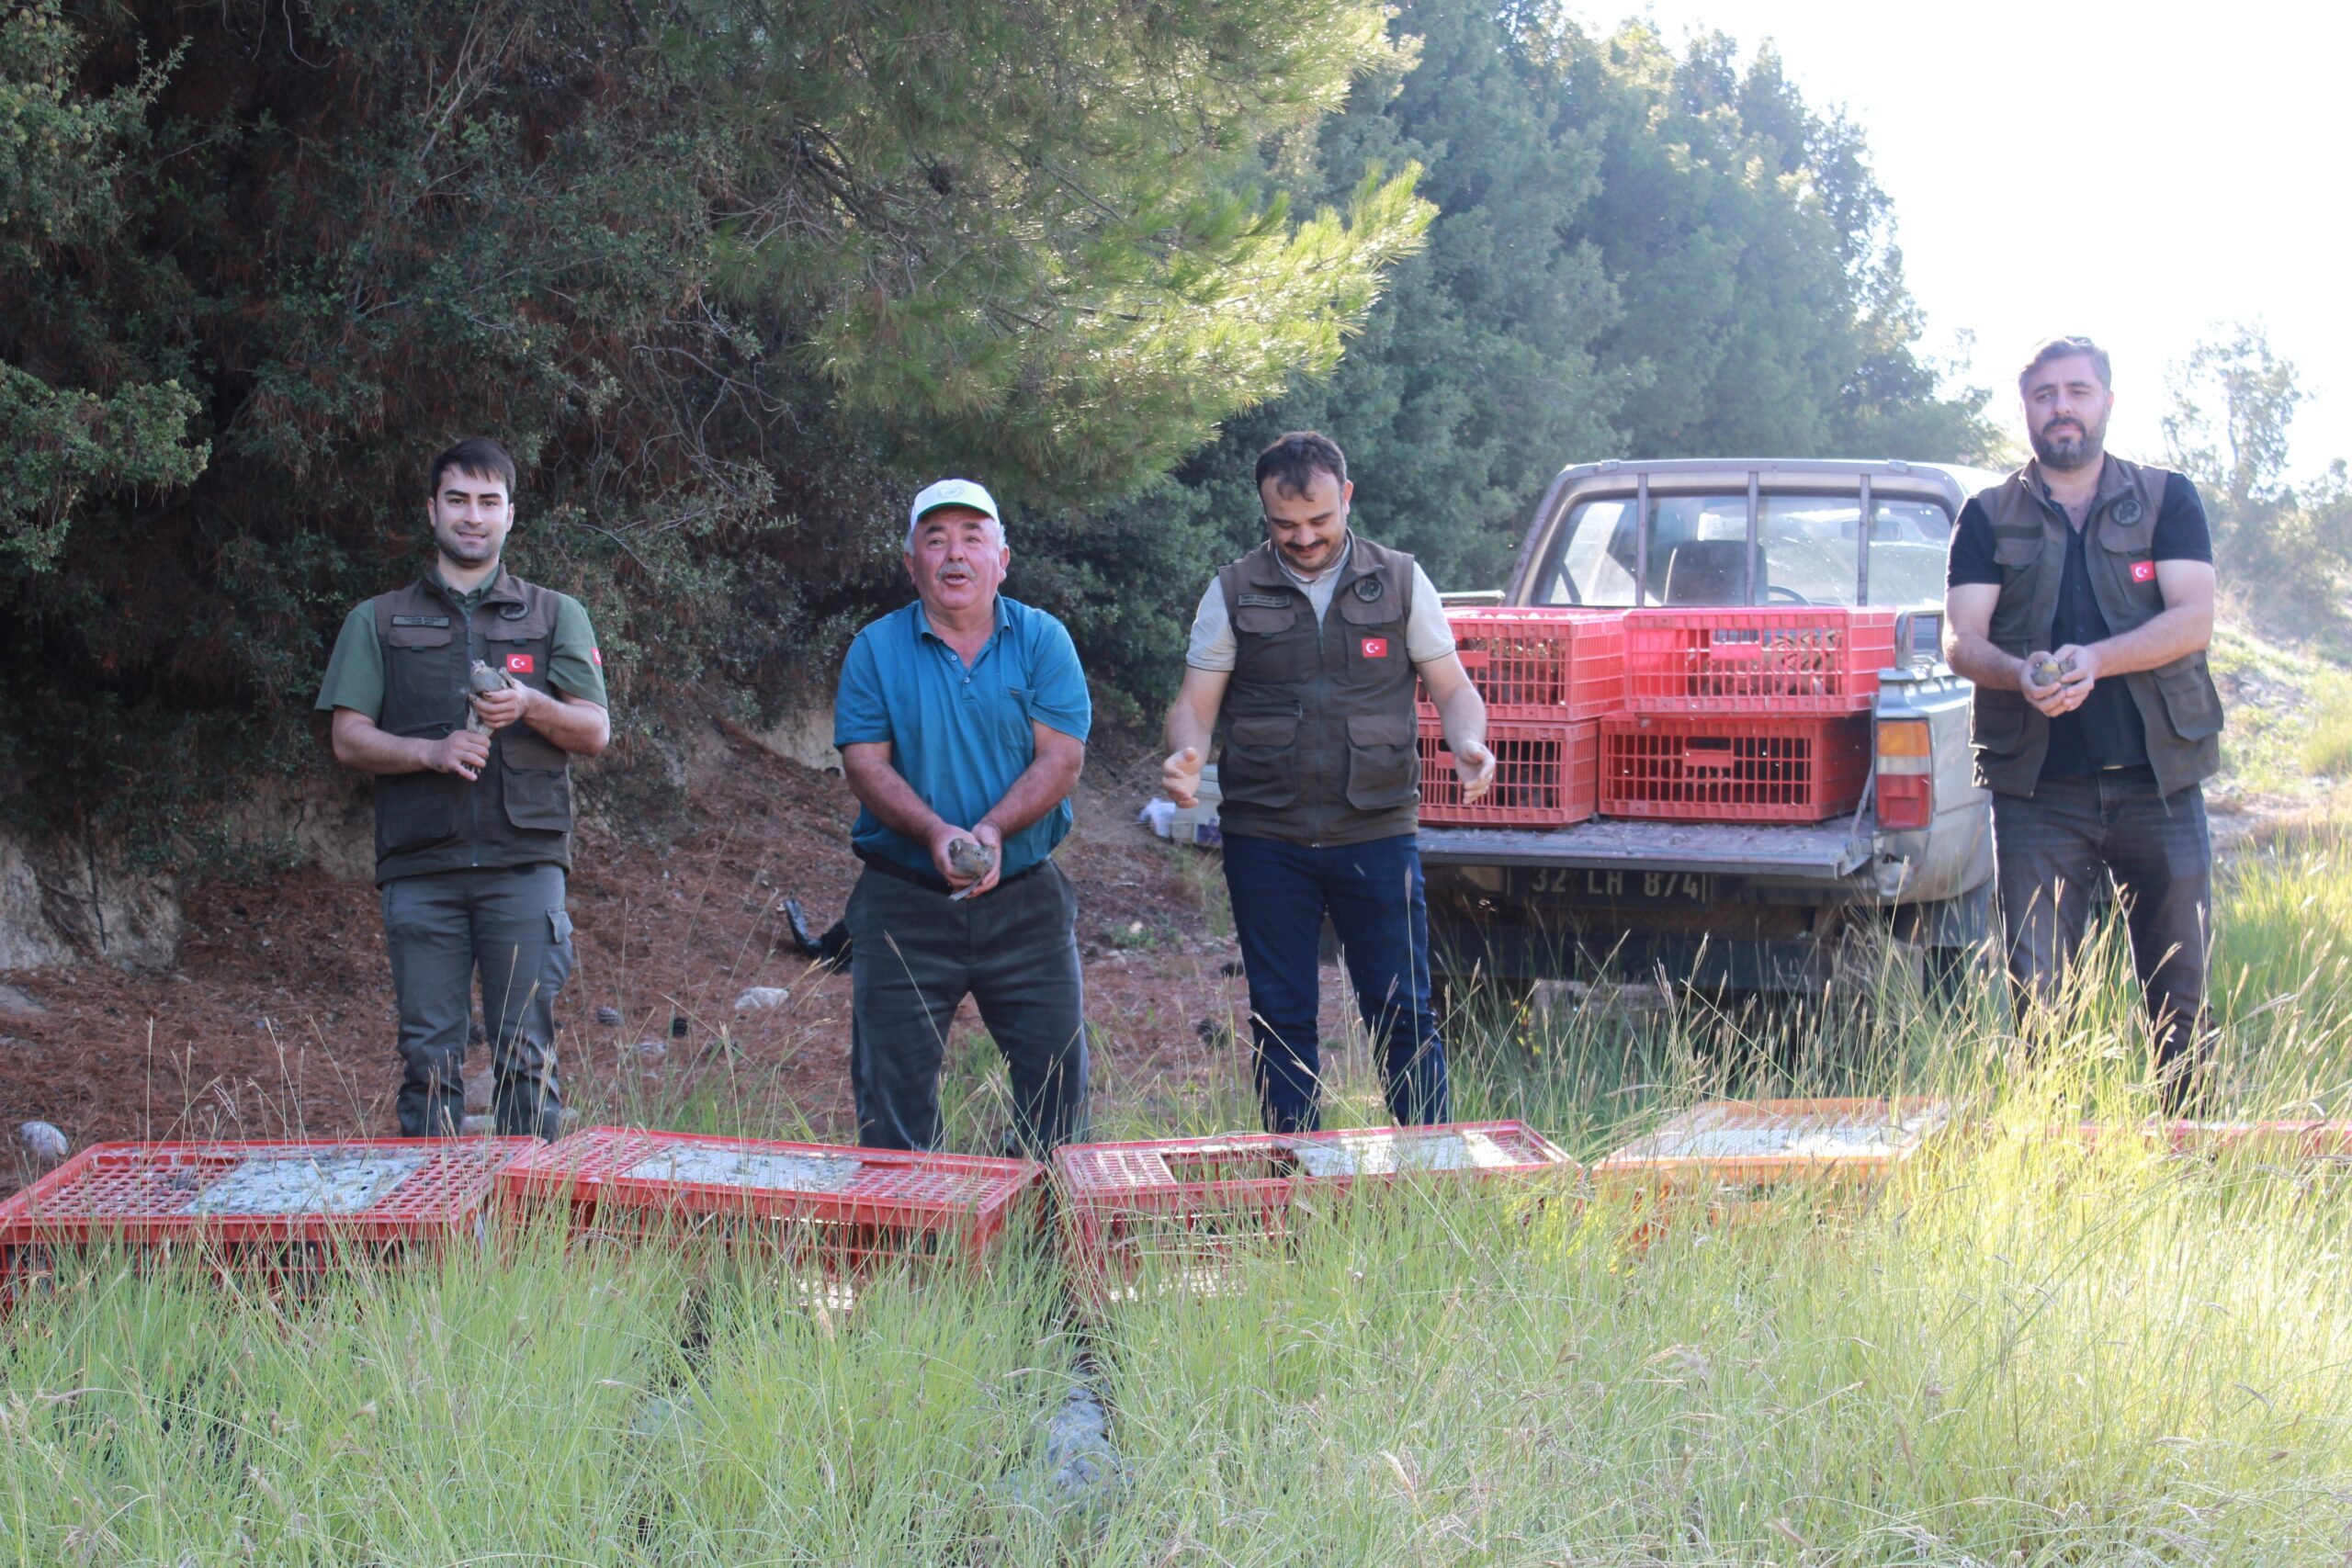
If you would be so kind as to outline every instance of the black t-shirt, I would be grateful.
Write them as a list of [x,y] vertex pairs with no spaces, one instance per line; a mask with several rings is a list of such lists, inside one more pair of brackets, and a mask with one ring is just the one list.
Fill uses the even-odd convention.
[[[2066,777],[2148,763],[2143,723],[2124,682],[2120,678],[2100,681],[2080,707],[2050,721],[2049,747],[2041,770],[2042,777]],[[2087,568],[2086,529],[2070,527],[2063,579],[2046,649],[2096,643],[2110,633],[2098,604]],[[2212,561],[2208,521],[2193,484],[2179,473],[2169,473],[2153,535],[2151,559]],[[1995,556],[1996,542],[1989,516],[1977,499],[1971,498],[1957,519],[1948,558],[1947,585],[2003,583],[2003,574]],[[2044,504],[2060,511],[2044,491]]]

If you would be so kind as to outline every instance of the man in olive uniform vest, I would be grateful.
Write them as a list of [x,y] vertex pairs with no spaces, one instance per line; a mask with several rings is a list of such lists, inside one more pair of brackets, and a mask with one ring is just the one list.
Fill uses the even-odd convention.
[[1955,526],[1949,557],[1946,648],[1951,666],[1975,683],[1973,735],[1978,783],[1993,792],[1996,888],[2019,1008],[2049,1002],[2083,942],[2097,883],[2113,879],[2153,1025],[2159,1081],[2169,1106],[2186,1105],[2200,1078],[2206,1053],[2205,984],[2211,937],[2211,849],[2200,783],[2218,770],[2222,711],[2207,663],[2216,588],[2208,522],[2188,478],[2106,455],[2103,443],[2113,400],[2109,355],[2086,338],[2065,336],[2038,347],[2018,379],[2033,460],[1965,505]]
[[1269,1132],[1313,1131],[1319,1123],[1318,945],[1327,913],[1338,936],[1363,1023],[1376,1043],[1388,1110],[1400,1125],[1448,1121],[1447,1067],[1431,1002],[1426,908],[1417,840],[1419,764],[1415,703],[1417,673],[1438,705],[1466,800],[1482,796],[1493,777],[1483,701],[1465,675],[1436,592],[1411,557],[1355,536],[1348,525],[1352,490],[1340,446],[1317,433],[1291,432],[1264,451],[1255,468],[1268,541],[1219,572],[1199,603],[1181,690],[1168,716],[1164,787],[1179,806],[1195,805],[1203,757],[1222,720],[1219,780],[1225,868],[1250,1000],[1257,1087]]
[[[564,904],[573,822],[568,756],[600,754],[610,738],[600,657],[585,610],[574,600],[505,572],[501,557],[513,520],[514,461],[497,443],[479,438],[459,442],[433,461],[428,513],[436,558],[417,582],[359,604],[342,627],[316,706],[332,714],[333,753],[343,765],[375,775],[377,876],[400,1020],[399,1048],[405,1068],[396,1107],[403,1136],[451,1135],[459,1130],[474,975],[479,972],[492,1055],[494,1119],[498,1133],[554,1137],[560,1119],[551,1003],[572,968],[571,924]],[[481,694],[476,663],[505,678],[503,687]]]

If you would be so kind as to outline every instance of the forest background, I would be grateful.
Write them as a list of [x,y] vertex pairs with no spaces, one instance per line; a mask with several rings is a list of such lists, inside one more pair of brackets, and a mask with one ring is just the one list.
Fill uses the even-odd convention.
[[[1365,532],[1417,552],[1443,587],[1496,584],[1542,485],[1568,461],[1713,453],[1991,459],[2004,448],[1984,400],[1926,357],[1889,208],[1856,127],[1802,98],[1774,55],[1713,34],[1673,46],[1639,22],[1599,37],[1555,3],[1158,0],[1125,7],[937,0],[432,0],[43,4],[0,17],[0,810],[187,865],[220,800],[322,766],[309,703],[344,612],[423,564],[424,461],[457,435],[496,434],[522,462],[513,567],[590,604],[621,720],[610,773],[637,776],[636,815],[656,822],[679,726],[712,706],[752,728],[823,702],[848,636],[906,595],[897,554],[905,497],[943,471],[983,479],[1007,504],[1016,595],[1067,620],[1108,709],[1142,715],[1171,688],[1191,604],[1212,569],[1259,536],[1250,457],[1282,428],[1322,427],[1350,451]],[[2316,499],[2286,492],[2248,418],[2284,426],[2299,393],[2257,334],[2212,345],[2206,413],[2183,396],[2177,443],[2233,504],[2347,536],[2340,467]]]

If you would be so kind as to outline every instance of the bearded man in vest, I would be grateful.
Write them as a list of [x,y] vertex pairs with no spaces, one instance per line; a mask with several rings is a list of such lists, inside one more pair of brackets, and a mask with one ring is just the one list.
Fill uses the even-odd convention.
[[2201,502],[2187,477],[2108,456],[2103,444],[2113,401],[2109,355],[2086,337],[2058,337],[2038,347],[2018,378],[2033,460],[1965,505],[1951,538],[1945,649],[1951,668],[1975,683],[1973,736],[1977,782],[1993,792],[1996,884],[2011,977],[2021,1012],[2048,1007],[2084,941],[2097,884],[2112,879],[2152,1024],[2159,1085],[2169,1108],[2193,1100],[2207,1055],[2205,989],[2211,939],[2211,850],[2200,783],[2218,770],[2222,709],[2206,661],[2216,593],[2211,539]]
[[1436,591],[1410,556],[1355,536],[1348,524],[1353,491],[1340,447],[1319,433],[1290,432],[1259,456],[1255,475],[1269,536],[1261,546],[1222,570],[1199,601],[1182,686],[1167,717],[1163,786],[1180,807],[1196,804],[1202,760],[1220,727],[1219,807],[1225,868],[1250,1000],[1257,1089],[1269,1132],[1313,1131],[1319,1124],[1318,946],[1327,914],[1338,937],[1362,1019],[1375,1043],[1388,1111],[1400,1125],[1440,1123],[1450,1119],[1445,1055],[1432,1008],[1424,883],[1417,850],[1419,759],[1414,696],[1417,674],[1438,705],[1466,801],[1483,796],[1493,777],[1483,701],[1465,675]]
[[[599,755],[610,738],[600,654],[585,611],[574,599],[514,577],[501,563],[513,519],[514,460],[496,442],[474,437],[448,448],[432,462],[427,512],[435,556],[418,581],[359,604],[343,624],[316,705],[332,713],[332,750],[341,764],[375,776],[377,879],[397,1002],[403,1077],[396,1105],[403,1136],[449,1136],[459,1131],[465,1103],[461,1080],[478,970],[492,1054],[496,1131],[553,1138],[560,1124],[552,1002],[572,968],[571,923],[564,904],[573,822],[568,757]],[[503,688],[478,693],[477,662],[505,677]]]

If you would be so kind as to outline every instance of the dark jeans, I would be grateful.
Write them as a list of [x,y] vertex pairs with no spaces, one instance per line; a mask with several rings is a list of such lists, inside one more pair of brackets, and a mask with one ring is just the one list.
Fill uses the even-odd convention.
[[560,1111],[551,1004],[572,968],[571,920],[565,909],[566,874],[562,866],[548,863],[520,868],[469,869],[395,879],[381,889],[384,927],[400,1019],[399,1047],[404,1070],[396,1107],[403,1136],[454,1136],[464,1111],[462,1078],[477,971],[492,1053],[495,1126],[502,1134],[557,1135]]
[[852,947],[853,1008],[851,1073],[861,1145],[879,1148],[932,1149],[942,1136],[938,1088],[948,1028],[964,996],[971,995],[1011,1073],[1014,1138],[1033,1156],[1084,1135],[1087,1115],[1088,1064],[1074,891],[1058,868],[1048,861],[1020,879],[957,903],[940,892],[866,869],[855,884],[845,909]]
[[2196,784],[2161,797],[2151,772],[2136,768],[2041,781],[2033,796],[1993,795],[1997,889],[2007,944],[2008,968],[2020,1010],[2049,1003],[2083,942],[2098,884],[2112,876],[2153,1027],[2156,1061],[2168,1102],[2177,1105],[2190,1092],[2210,1048],[2204,995],[2211,932],[2211,853],[2202,792]]
[[1350,846],[1312,848],[1273,840],[1227,834],[1224,840],[1225,869],[1248,983],[1256,1056],[1255,1072],[1266,1128],[1276,1133],[1312,1131],[1319,1125],[1318,966],[1321,922],[1329,912],[1366,1028],[1378,1046],[1382,1078],[1391,1116],[1402,1125],[1442,1123],[1449,1116],[1445,1055],[1432,1008],[1424,884],[1414,835],[1403,835]]

